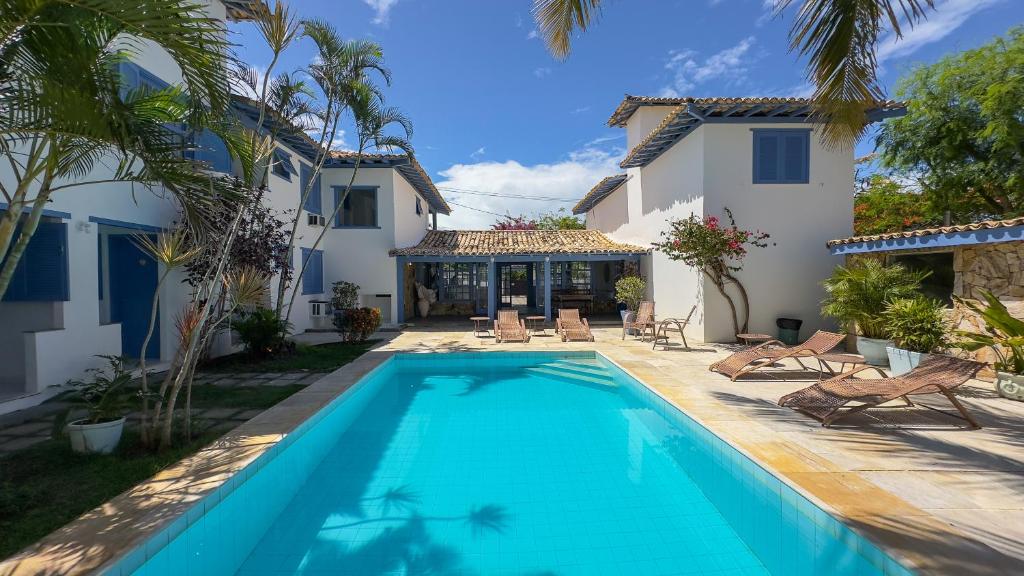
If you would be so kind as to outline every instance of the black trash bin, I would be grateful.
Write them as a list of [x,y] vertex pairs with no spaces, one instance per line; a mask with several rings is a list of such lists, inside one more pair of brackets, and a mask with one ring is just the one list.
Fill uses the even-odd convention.
[[788,345],[794,345],[799,343],[799,331],[802,325],[802,320],[791,318],[777,318],[776,323],[778,330],[778,334],[779,340]]

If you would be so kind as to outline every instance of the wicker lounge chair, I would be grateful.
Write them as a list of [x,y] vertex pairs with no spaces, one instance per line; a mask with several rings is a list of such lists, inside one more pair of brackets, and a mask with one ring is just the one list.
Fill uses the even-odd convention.
[[573,308],[571,309],[559,309],[556,321],[556,334],[560,334],[563,342],[573,340],[594,341],[588,322],[585,318],[581,319],[578,309]]
[[624,340],[628,330],[633,329],[637,329],[642,340],[644,340],[646,332],[650,328],[653,338],[655,329],[654,314],[654,301],[642,301],[634,318],[630,321],[624,321],[623,328],[622,339]]
[[526,343],[529,339],[529,335],[524,321],[519,318],[518,310],[498,310],[494,329],[495,337],[497,342],[510,341],[518,341]]
[[772,340],[735,353],[724,359],[711,365],[709,369],[727,376],[734,381],[741,375],[772,365],[785,358],[794,358],[803,366],[799,358],[812,358],[817,355],[827,353],[845,339],[846,335],[822,331],[817,331],[803,343],[789,347],[777,340]]
[[[779,405],[793,408],[821,421],[824,426],[830,426],[835,420],[902,398],[908,407],[915,406],[909,397],[927,394],[941,394],[949,400],[960,415],[922,405],[927,408],[964,419],[975,429],[981,428],[951,391],[973,378],[985,364],[947,356],[931,355],[910,372],[897,377],[888,377],[878,368],[867,366],[855,369],[784,396],[779,401]],[[875,369],[883,377],[871,379],[854,378],[854,375],[869,369]],[[851,402],[860,403],[853,406],[846,406]]]
[[[669,343],[669,331],[677,331],[680,335],[682,339],[684,348],[689,348],[685,336],[685,328],[689,323],[698,306],[694,305],[685,319],[673,318],[669,318],[661,320],[656,323],[657,327],[653,341],[652,350],[656,349],[659,341],[664,339],[664,344],[667,349]],[[670,327],[674,325],[674,330]]]

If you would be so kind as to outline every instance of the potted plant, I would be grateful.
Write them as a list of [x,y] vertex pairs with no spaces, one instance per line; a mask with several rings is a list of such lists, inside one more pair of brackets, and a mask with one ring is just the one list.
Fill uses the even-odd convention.
[[88,413],[86,417],[72,421],[66,425],[72,449],[76,452],[109,454],[118,446],[121,437],[125,420],[124,415],[139,396],[127,387],[133,377],[126,368],[124,359],[116,356],[99,355],[108,362],[108,367],[87,369],[88,378],[80,380],[70,380],[64,385],[70,389],[60,397],[72,403],[55,424],[55,429],[60,429],[72,410],[84,407]]
[[625,275],[618,279],[615,285],[617,301],[625,304],[625,309],[619,311],[624,323],[626,322],[630,315],[636,313],[640,303],[646,297],[646,281],[641,277],[637,275]]
[[992,348],[997,358],[994,366],[997,373],[996,388],[1001,396],[1024,402],[1024,321],[1011,315],[1004,304],[992,293],[987,291],[982,293],[988,305],[983,307],[976,302],[958,298],[958,302],[974,312],[985,322],[985,333],[978,333],[967,331],[958,331],[957,335],[964,338],[956,343],[958,347],[972,352],[984,347]]
[[888,366],[887,346],[892,346],[887,329],[887,324],[884,314],[887,307],[893,300],[917,296],[921,281],[928,276],[929,272],[911,271],[900,265],[885,265],[877,260],[866,259],[847,266],[837,266],[831,277],[823,282],[827,295],[822,304],[822,314],[833,318],[841,323],[856,328],[856,349],[870,365]]
[[947,346],[947,321],[944,313],[945,307],[943,303],[934,299],[919,296],[912,298],[897,298],[889,302],[883,315],[887,331],[894,345],[885,347],[892,375],[900,375],[908,372],[918,365],[927,355]]

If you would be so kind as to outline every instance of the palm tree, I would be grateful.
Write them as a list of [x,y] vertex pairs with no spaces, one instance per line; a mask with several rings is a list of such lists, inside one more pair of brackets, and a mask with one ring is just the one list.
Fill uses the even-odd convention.
[[[789,33],[790,49],[808,57],[807,76],[815,85],[814,101],[815,117],[827,121],[822,132],[823,142],[831,147],[852,148],[865,129],[867,110],[885,95],[877,82],[875,50],[879,35],[885,26],[889,26],[897,37],[901,36],[901,19],[911,26],[924,17],[928,8],[934,9],[934,0],[803,0]],[[602,0],[534,0],[533,13],[550,52],[558,58],[567,58],[571,48],[571,36],[576,30],[585,31],[600,17]],[[774,14],[779,15],[796,0],[775,0]]]
[[[0,181],[0,195],[9,208],[0,215],[0,293],[2,297],[52,195],[58,191],[95,183],[134,182],[151,189],[160,185],[178,198],[189,225],[201,231],[214,196],[231,193],[183,157],[184,135],[168,126],[202,126],[211,118],[219,117],[228,104],[227,78],[224,63],[228,46],[222,23],[205,15],[192,0],[139,0],[127,9],[124,0],[0,0],[0,161],[12,168],[10,179]],[[174,60],[182,72],[182,86],[158,90],[124,90],[118,70],[121,63],[139,51],[146,40],[161,46]],[[98,166],[110,169],[101,175]]]

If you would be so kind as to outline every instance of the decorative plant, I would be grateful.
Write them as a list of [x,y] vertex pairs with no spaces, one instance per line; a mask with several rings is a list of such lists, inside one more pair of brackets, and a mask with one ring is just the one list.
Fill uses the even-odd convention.
[[331,301],[332,310],[338,311],[355,308],[358,300],[359,285],[345,281],[334,282],[332,290],[333,294]]
[[[764,248],[768,246],[769,234],[759,231],[744,230],[737,227],[731,210],[723,208],[730,224],[724,226],[717,216],[698,217],[694,214],[685,219],[669,220],[670,230],[663,232],[664,241],[653,244],[655,248],[663,252],[672,260],[679,260],[690,266],[699,270],[709,278],[729,305],[731,311],[735,333],[747,332],[750,312],[747,292],[735,274],[743,268],[741,264],[750,247]],[[741,323],[736,303],[726,289],[729,284],[736,287],[743,305],[743,318]]]
[[828,295],[822,303],[822,315],[834,318],[841,323],[855,325],[861,336],[874,339],[887,339],[889,335],[885,313],[887,307],[893,300],[918,296],[921,281],[931,273],[912,271],[900,265],[885,265],[874,259],[865,259],[846,266],[837,266],[831,277],[822,283]]
[[250,310],[243,310],[231,325],[244,344],[248,354],[255,358],[261,358],[274,353],[280,349],[283,342],[282,334],[286,334],[289,327],[284,325],[284,321],[278,318],[273,310],[261,307]]
[[988,305],[983,307],[979,303],[955,297],[956,301],[979,315],[985,322],[985,333],[978,333],[967,331],[957,331],[957,335],[963,338],[955,344],[967,351],[975,351],[984,347],[990,347],[999,359],[995,364],[996,370],[1017,375],[1024,375],[1024,321],[1011,315],[1004,304],[990,292],[986,291],[982,293]]
[[381,313],[378,308],[352,308],[335,311],[333,322],[337,330],[346,342],[363,342],[380,327],[382,320]]
[[882,316],[889,336],[898,347],[912,352],[929,353],[948,346],[948,322],[944,313],[945,307],[941,301],[921,296],[910,298],[897,298],[889,302]]
[[615,284],[616,294],[616,300],[625,303],[629,311],[635,312],[638,308],[641,301],[645,298],[646,292],[646,282],[642,277],[634,275],[620,277]]
[[102,368],[93,368],[86,371],[87,377],[79,380],[69,380],[64,386],[70,389],[59,398],[70,403],[69,408],[57,419],[54,430],[62,429],[69,413],[76,408],[84,408],[88,410],[87,424],[95,424],[116,420],[122,417],[139,398],[139,394],[128,386],[133,378],[122,357],[108,355],[96,355],[107,361],[107,366]]

